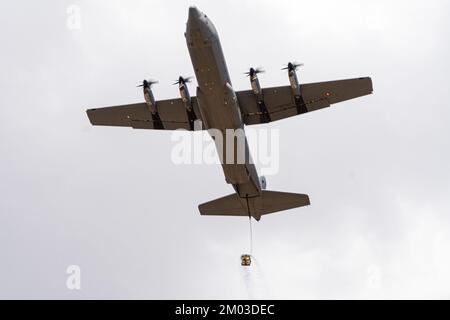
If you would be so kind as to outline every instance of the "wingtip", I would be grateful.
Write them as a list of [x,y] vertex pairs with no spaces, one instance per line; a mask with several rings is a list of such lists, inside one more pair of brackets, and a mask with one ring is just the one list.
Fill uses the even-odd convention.
[[93,119],[92,116],[92,112],[96,109],[86,109],[86,113],[89,120],[92,126],[93,125],[94,125]]
[[368,77],[364,77],[358,78],[363,81],[367,81],[368,83],[368,94],[372,94],[373,92],[373,82],[371,77],[367,76]]
[[368,80],[370,84],[370,94],[373,94],[373,90],[374,92],[373,87],[373,82],[371,77],[367,77]]

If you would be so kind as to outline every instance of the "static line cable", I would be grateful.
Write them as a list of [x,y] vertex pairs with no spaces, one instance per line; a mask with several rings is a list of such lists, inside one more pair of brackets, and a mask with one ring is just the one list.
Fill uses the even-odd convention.
[[250,256],[252,256],[253,245],[252,228],[252,224],[250,210],[248,198],[248,195],[246,195],[247,208],[248,212],[249,219],[250,237]]
[[250,256],[252,256],[253,244],[252,230],[252,226],[251,215],[249,218],[250,234]]

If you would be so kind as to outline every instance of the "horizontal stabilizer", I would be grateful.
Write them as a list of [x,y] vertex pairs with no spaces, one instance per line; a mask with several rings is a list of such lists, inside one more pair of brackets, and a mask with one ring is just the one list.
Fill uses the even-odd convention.
[[247,209],[242,205],[238,195],[236,193],[214,200],[210,201],[206,203],[199,205],[199,210],[202,215],[215,215],[238,216],[249,216]]
[[261,215],[263,215],[290,209],[309,205],[310,201],[308,195],[304,194],[289,193],[285,192],[269,191],[263,190],[262,199],[262,208]]
[[249,198],[240,198],[237,194],[233,194],[199,205],[199,210],[202,215],[237,216],[253,216],[256,220],[260,220],[261,216],[267,214],[303,206],[309,205],[310,203],[308,195],[282,192],[270,191],[263,190],[261,196]]

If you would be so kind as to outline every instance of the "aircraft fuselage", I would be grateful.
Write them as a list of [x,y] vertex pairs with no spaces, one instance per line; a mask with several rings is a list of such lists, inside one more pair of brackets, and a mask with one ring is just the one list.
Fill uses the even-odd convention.
[[[226,133],[227,129],[244,130],[244,126],[237,98],[232,86],[218,34],[214,26],[207,16],[193,6],[189,10],[189,16],[185,36],[198,84],[197,91],[197,100],[203,121],[203,126],[207,129],[216,129],[222,132],[223,140],[220,144],[215,140],[219,155],[222,155],[222,165],[227,183],[231,183],[241,198],[260,196],[261,192],[260,181],[255,167],[251,160],[247,142],[244,137],[245,149],[245,164],[237,160],[237,149],[238,145],[233,137]],[[233,139],[234,154],[230,163],[227,157],[227,144],[230,145],[227,140]]]

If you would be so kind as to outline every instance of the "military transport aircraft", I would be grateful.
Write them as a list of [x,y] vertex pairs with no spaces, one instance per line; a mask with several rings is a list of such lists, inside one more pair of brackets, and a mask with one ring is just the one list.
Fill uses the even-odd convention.
[[[369,77],[305,84],[299,84],[296,73],[297,63],[289,63],[286,67],[290,85],[270,88],[260,88],[258,74],[262,70],[251,68],[248,73],[251,84],[251,90],[237,91],[233,89],[217,31],[209,18],[195,7],[190,7],[185,35],[188,48],[198,85],[195,97],[189,95],[187,84],[188,80],[181,76],[177,82],[181,98],[155,101],[152,91],[153,81],[144,80],[142,84],[145,102],[127,105],[90,109],[86,111],[92,125],[130,127],[136,129],[147,129],[168,130],[183,129],[193,131],[199,119],[207,130],[214,128],[223,131],[227,129],[243,129],[245,125],[251,125],[271,122],[328,107],[332,104],[373,93],[372,82]],[[298,207],[309,205],[309,196],[301,194],[267,191],[265,178],[259,176],[249,156],[243,164],[236,161],[230,163],[221,162],[226,182],[233,186],[236,193],[199,205],[199,210],[202,215],[248,216],[260,220],[262,215]],[[248,152],[247,140],[244,149]]]

